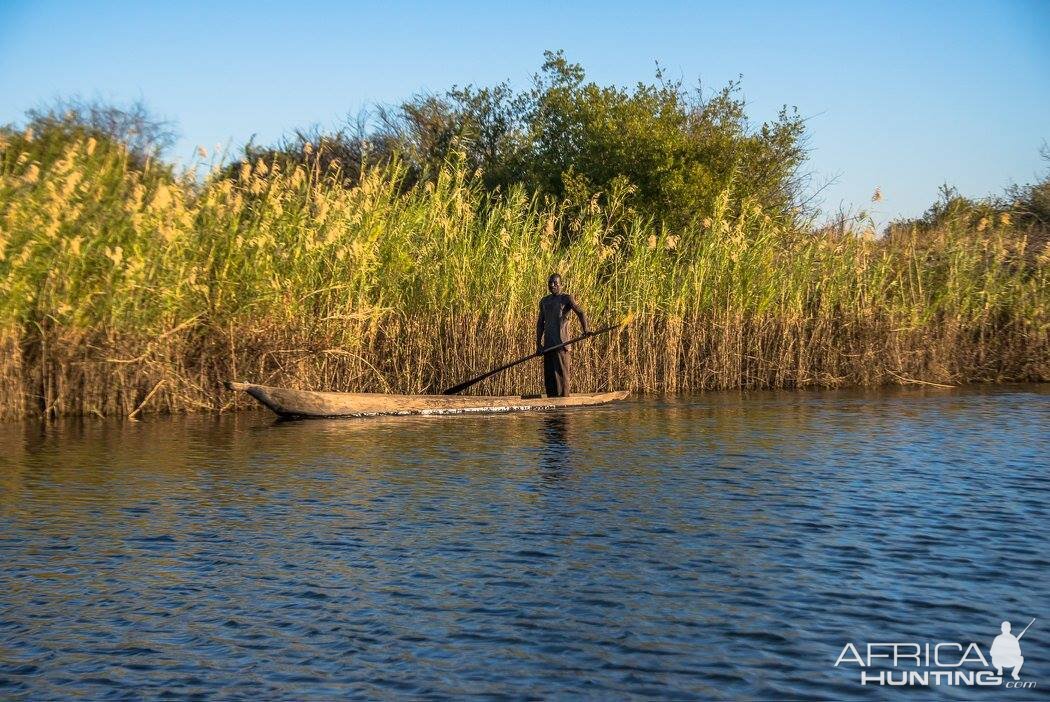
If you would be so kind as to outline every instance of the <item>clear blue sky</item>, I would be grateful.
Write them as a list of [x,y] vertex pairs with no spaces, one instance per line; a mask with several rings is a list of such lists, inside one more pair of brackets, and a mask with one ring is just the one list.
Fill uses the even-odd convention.
[[810,120],[811,169],[821,178],[839,178],[824,194],[825,210],[854,204],[865,208],[878,185],[886,198],[873,208],[879,221],[922,213],[945,181],[971,196],[997,193],[1009,184],[1031,182],[1047,169],[1038,149],[1050,138],[1050,2],[748,3],[574,2],[285,3],[267,2],[72,2],[0,0],[0,122],[18,121],[26,109],[53,98],[77,94],[125,102],[142,98],[156,113],[176,121],[183,137],[174,155],[188,161],[196,144],[243,143],[254,133],[263,144],[298,126],[333,123],[371,103],[392,103],[419,91],[440,91],[454,84],[491,84],[506,79],[523,87],[540,65],[544,49],[563,49],[598,82],[626,85],[652,78],[655,60],[671,75],[716,88],[741,74],[753,121],[772,118],[781,104],[795,105]]

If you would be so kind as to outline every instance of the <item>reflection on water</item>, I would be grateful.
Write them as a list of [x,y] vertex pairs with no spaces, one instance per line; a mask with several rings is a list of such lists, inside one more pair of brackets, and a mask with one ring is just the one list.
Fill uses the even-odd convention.
[[543,450],[542,475],[548,482],[556,482],[564,478],[567,471],[571,470],[571,449],[569,437],[570,412],[553,412],[542,416],[542,433],[544,445]]
[[[468,695],[799,699],[868,699],[874,693],[833,663],[845,641],[977,641],[987,648],[1003,621],[1045,617],[1050,598],[1047,434],[1050,392],[1039,385],[941,391],[753,393],[641,399],[591,410],[538,414],[274,423],[267,414],[0,427],[0,699],[192,697],[312,699]],[[1024,640],[1025,670],[1045,688],[1049,638],[1038,620]],[[909,690],[913,697],[967,698],[967,689]]]

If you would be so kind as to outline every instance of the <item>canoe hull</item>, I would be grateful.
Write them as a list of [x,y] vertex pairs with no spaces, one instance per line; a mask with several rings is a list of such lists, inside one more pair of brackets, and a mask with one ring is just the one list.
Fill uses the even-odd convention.
[[625,391],[574,395],[563,398],[509,396],[399,395],[368,393],[343,393],[304,391],[243,383],[228,382],[227,387],[232,390],[243,391],[282,418],[321,418],[414,415],[439,415],[536,411],[600,405],[624,399],[629,393]]

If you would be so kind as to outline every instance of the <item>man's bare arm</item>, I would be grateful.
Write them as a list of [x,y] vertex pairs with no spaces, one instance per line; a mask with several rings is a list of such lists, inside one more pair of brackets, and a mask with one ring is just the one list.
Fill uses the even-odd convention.
[[536,350],[538,354],[542,349],[542,342],[544,330],[544,322],[542,304],[541,303],[537,320],[536,331]]
[[581,325],[583,334],[587,334],[590,332],[588,322],[585,314],[583,310],[576,302],[574,298],[570,295],[568,295],[568,306],[576,315]]

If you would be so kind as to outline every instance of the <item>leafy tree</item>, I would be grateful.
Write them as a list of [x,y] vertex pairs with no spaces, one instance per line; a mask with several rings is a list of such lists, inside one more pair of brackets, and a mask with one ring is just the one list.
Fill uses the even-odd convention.
[[[24,129],[37,136],[35,156],[45,163],[56,157],[64,147],[73,140],[93,137],[101,141],[122,144],[127,150],[132,168],[143,169],[149,161],[158,161],[175,143],[178,137],[171,122],[157,117],[141,101],[125,106],[112,105],[96,100],[89,101],[76,98],[57,100],[51,104],[27,111]],[[8,124],[8,132],[15,128]]]
[[739,207],[746,201],[760,205],[768,214],[791,219],[801,213],[804,180],[799,171],[806,157],[804,123],[795,110],[783,109],[776,120],[751,128],[737,81],[706,97],[701,89],[686,90],[680,81],[667,81],[658,67],[654,83],[640,83],[629,89],[589,82],[582,66],[568,61],[562,52],[545,52],[545,62],[528,89],[516,93],[506,82],[490,87],[455,87],[441,95],[419,95],[394,108],[379,108],[369,131],[363,118],[352,128],[329,133],[301,132],[274,147],[259,149],[249,144],[245,159],[302,160],[306,143],[342,162],[348,183],[352,185],[361,166],[401,159],[407,168],[405,187],[435,174],[450,159],[462,159],[490,191],[504,191],[518,183],[541,195],[578,206],[624,196],[627,207],[673,226],[710,215],[720,194],[730,192],[730,207]]
[[658,68],[655,84],[640,83],[630,90],[588,82],[583,67],[568,61],[562,52],[546,52],[545,61],[530,90],[516,94],[505,83],[492,88],[455,88],[446,94],[444,134],[456,134],[443,142],[464,151],[469,163],[481,170],[487,186],[493,190],[521,182],[542,194],[579,203],[626,186],[630,193],[629,204],[645,214],[675,225],[710,213],[720,192],[731,191],[737,204],[750,197],[771,212],[790,216],[799,202],[803,183],[798,171],[805,158],[803,121],[794,110],[783,109],[776,120],[751,131],[736,81],[706,99],[701,90],[686,91],[680,81],[666,81]]

